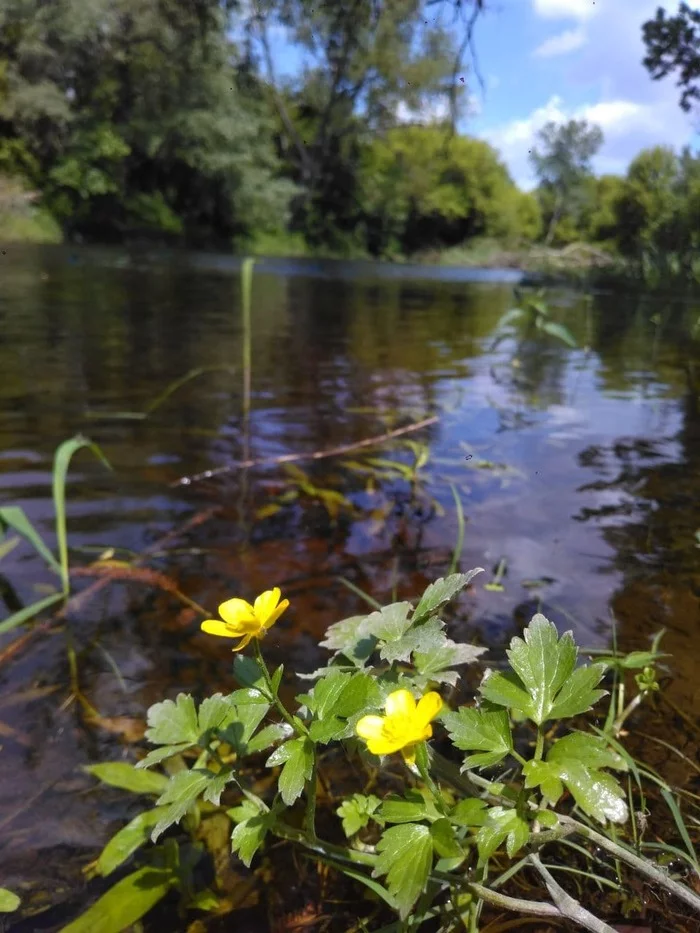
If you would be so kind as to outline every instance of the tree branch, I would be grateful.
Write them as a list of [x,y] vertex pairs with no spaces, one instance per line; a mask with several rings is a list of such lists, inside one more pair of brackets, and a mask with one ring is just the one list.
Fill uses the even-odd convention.
[[605,923],[583,908],[581,904],[567,893],[558,883],[549,871],[542,863],[537,853],[532,853],[529,857],[530,862],[541,876],[554,903],[562,915],[592,933],[615,933],[615,929]]

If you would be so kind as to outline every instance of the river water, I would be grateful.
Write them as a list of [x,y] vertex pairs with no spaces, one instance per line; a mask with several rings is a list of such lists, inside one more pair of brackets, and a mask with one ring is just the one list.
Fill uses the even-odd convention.
[[[57,920],[89,895],[80,871],[129,812],[122,795],[100,792],[79,766],[104,759],[131,759],[146,706],[183,688],[199,694],[230,685],[228,652],[199,633],[197,616],[172,589],[209,608],[233,594],[250,598],[269,586],[280,585],[292,604],[266,646],[290,668],[311,670],[324,658],[318,643],[327,625],[359,610],[363,603],[347,582],[383,601],[413,596],[449,567],[458,531],[453,489],[460,498],[467,526],[459,566],[486,568],[449,620],[451,637],[476,640],[499,653],[539,608],[589,648],[609,645],[614,634],[623,649],[646,648],[653,633],[665,626],[667,697],[685,713],[700,709],[700,307],[678,297],[547,290],[548,313],[574,335],[576,347],[541,333],[494,342],[498,319],[514,305],[517,274],[364,264],[264,261],[256,265],[252,299],[250,410],[246,414],[239,262],[227,256],[99,249],[6,247],[0,257],[0,505],[19,504],[52,547],[55,543],[51,497],[52,456],[59,442],[81,432],[100,445],[113,471],[82,450],[72,462],[68,487],[68,532],[74,591],[91,590],[66,618],[17,645],[27,628],[0,633],[0,884],[21,891],[35,914]],[[25,542],[1,558],[0,619],[52,591],[57,578]],[[297,463],[304,476],[271,462],[202,479],[179,481],[245,459],[264,460],[331,450],[428,419],[435,421],[379,446]],[[416,452],[405,441],[424,443],[431,454],[414,489],[395,469],[371,473],[370,457],[410,464]],[[95,586],[100,556],[126,564],[148,549],[151,572]],[[658,729],[693,758],[696,739],[668,705]],[[99,718],[90,720],[70,694],[66,645],[75,645],[81,690]],[[670,778],[684,783],[688,776],[681,759],[669,762]]]

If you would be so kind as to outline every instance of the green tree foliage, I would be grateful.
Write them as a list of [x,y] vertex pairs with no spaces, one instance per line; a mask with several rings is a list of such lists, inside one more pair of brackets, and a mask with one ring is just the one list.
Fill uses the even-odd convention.
[[103,238],[147,229],[223,240],[269,224],[270,217],[283,219],[291,185],[276,178],[277,166],[270,131],[258,107],[240,87],[234,65],[235,50],[228,41],[226,12],[216,0],[185,4],[172,0],[57,0],[49,4],[36,0],[7,0],[0,10],[0,131],[6,140],[0,158],[10,159],[42,188],[45,202],[69,229]]
[[644,64],[654,79],[658,80],[673,74],[677,77],[676,84],[681,89],[680,106],[686,111],[690,111],[700,101],[700,11],[682,2],[676,15],[671,15],[664,9],[659,7],[654,18],[643,24],[642,31],[647,54],[644,59]]
[[539,131],[536,145],[529,156],[540,183],[540,195],[547,230],[545,242],[550,243],[556,239],[565,242],[577,238],[571,234],[580,228],[581,217],[590,201],[590,188],[586,181],[592,177],[591,161],[602,145],[603,135],[601,130],[583,120],[570,120],[565,124],[548,123]]
[[457,244],[471,237],[484,236],[513,241],[534,239],[540,231],[539,207],[533,197],[517,190],[494,149],[484,141],[451,135],[445,126],[438,124],[425,126],[416,124],[395,127],[374,139],[364,150],[362,168],[362,205],[367,231],[367,245],[371,252],[381,255],[394,252],[409,253],[425,246],[436,247]]

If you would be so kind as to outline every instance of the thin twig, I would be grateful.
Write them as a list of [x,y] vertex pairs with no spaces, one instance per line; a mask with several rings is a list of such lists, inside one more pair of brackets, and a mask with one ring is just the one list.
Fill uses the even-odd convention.
[[278,464],[308,460],[316,461],[348,453],[359,449],[372,447],[399,436],[416,431],[433,424],[439,420],[439,416],[432,416],[419,421],[370,438],[324,450],[320,450],[304,453],[287,454],[276,457],[232,461],[219,467],[204,471],[200,473],[182,477],[170,484],[171,486],[188,485],[194,482],[212,478],[238,470],[261,466],[273,466]]

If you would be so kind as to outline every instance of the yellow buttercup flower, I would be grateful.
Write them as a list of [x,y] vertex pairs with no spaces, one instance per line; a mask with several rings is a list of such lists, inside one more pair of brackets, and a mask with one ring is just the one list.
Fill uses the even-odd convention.
[[385,702],[386,716],[369,715],[362,717],[355,726],[357,735],[366,740],[369,751],[377,755],[386,755],[400,750],[408,764],[413,764],[415,760],[415,746],[432,736],[431,722],[442,708],[442,699],[438,693],[430,692],[424,695],[417,704],[412,694],[407,689],[400,689],[389,694]]
[[240,598],[232,598],[221,604],[218,609],[221,619],[210,619],[202,622],[201,627],[204,632],[216,636],[228,638],[241,638],[239,644],[234,647],[232,651],[240,651],[254,638],[262,638],[290,604],[288,598],[280,601],[281,591],[276,587],[259,595],[253,605]]

